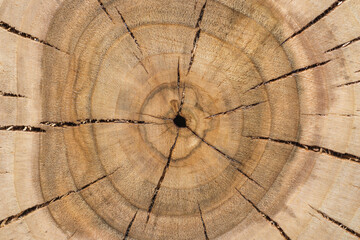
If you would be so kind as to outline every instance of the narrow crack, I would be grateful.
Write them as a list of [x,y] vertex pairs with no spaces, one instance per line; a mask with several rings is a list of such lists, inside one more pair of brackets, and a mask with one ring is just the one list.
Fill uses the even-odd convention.
[[155,189],[152,197],[151,202],[148,209],[148,213],[146,221],[147,224],[150,218],[150,215],[152,211],[154,205],[159,191],[168,169],[169,168],[173,152],[176,146],[177,141],[179,136],[179,129],[177,129],[177,133],[173,144],[170,149],[168,157],[167,162],[164,168],[161,176]]
[[206,0],[201,9],[200,12],[199,16],[196,23],[195,28],[197,28],[198,29],[195,35],[195,37],[193,43],[193,47],[191,51],[191,55],[189,64],[187,74],[188,75],[192,67],[195,56],[195,54],[197,47],[201,32],[200,24],[201,24],[204,14],[207,3],[207,0]]
[[180,87],[181,80],[180,69],[180,58],[178,58],[177,73],[177,88],[179,101],[181,100]]
[[36,37],[32,35],[18,30],[14,27],[13,27],[7,23],[2,21],[0,21],[0,28],[2,28],[7,31],[11,33],[15,34],[24,38],[29,39],[31,40],[42,44],[55,49],[64,53],[69,54],[65,52],[64,52],[57,47],[47,42]]
[[10,125],[8,126],[0,126],[0,131],[14,131],[31,132],[38,132],[38,133],[42,132],[46,132],[45,130],[37,127],[32,126],[18,125]]
[[[148,75],[149,73],[144,64],[142,60],[133,52],[134,55],[139,62],[140,64],[143,68]],[[141,49],[139,47],[139,51],[142,53],[140,54],[143,54]]]
[[322,62],[313,64],[302,68],[297,69],[285,74],[275,78],[268,80],[257,85],[253,87],[246,91],[247,92],[251,90],[253,90],[260,87],[271,83],[288,77],[293,75],[299,73],[312,69],[322,66],[328,63],[333,60],[329,60]]
[[119,11],[117,7],[116,9],[118,13],[121,18],[122,22],[124,23],[125,27],[127,30],[127,31],[131,37],[132,38],[139,49],[141,51],[140,45],[139,44],[132,31],[131,31],[124,18],[120,11]]
[[282,45],[288,41],[289,40],[300,34],[325,17],[330,13],[336,9],[339,6],[347,0],[336,0],[332,5],[319,15],[316,17],[302,28],[289,37],[284,41],[280,44]]
[[134,221],[138,212],[139,211],[136,211],[126,230],[123,240],[126,240],[127,239],[129,234]]
[[172,120],[170,121],[174,120],[172,118],[168,118],[154,115],[150,114],[142,113],[136,113],[139,115],[147,116],[152,117],[157,119],[166,120]]
[[353,73],[360,73],[360,70],[358,70]]
[[101,0],[98,0],[98,4],[99,3],[101,8],[113,23],[114,23],[113,19],[112,18],[104,5]]
[[177,115],[180,115],[181,112],[185,101],[185,91],[186,87],[184,82],[183,87],[183,89],[181,95],[180,92],[181,79],[180,68],[180,59],[178,59],[177,76],[177,84],[178,96],[180,101],[180,105],[178,110]]
[[74,122],[53,122],[45,121],[40,123],[40,124],[45,125],[52,127],[76,127],[82,125],[92,124],[105,123],[123,123],[127,124],[144,125],[148,125],[152,124],[157,125],[162,125],[161,123],[142,121],[138,120],[120,119],[86,119],[82,120],[78,120]]
[[336,87],[341,87],[348,86],[356,84],[359,84],[360,82],[360,80],[352,82],[351,82],[339,85]]
[[204,14],[207,3],[207,0],[206,0],[202,7],[200,11],[199,18],[198,16],[197,22],[195,28],[200,28],[200,25],[202,21]]
[[26,209],[17,214],[8,217],[0,221],[0,228],[2,228],[13,222],[18,221],[30,214],[40,209],[42,209],[48,206],[53,203],[58,201],[70,195],[81,192],[82,191],[102,180],[110,176],[116,172],[119,168],[117,168],[112,172],[97,179],[91,182],[76,190],[72,190],[62,195],[53,198],[48,201],[45,202]]
[[335,224],[346,231],[347,232],[359,238],[360,238],[360,233],[359,233],[343,224],[340,222],[331,217],[325,213],[309,205],[312,209],[318,213],[324,218],[329,221]]
[[306,113],[300,115],[309,116],[334,116],[349,117],[358,117],[358,115],[352,114],[343,114],[329,113],[319,114],[321,113],[313,114],[304,114]]
[[[187,126],[186,128],[189,130],[198,138],[204,143],[219,153],[227,159],[232,163],[236,163],[242,165],[243,165],[242,163],[235,159],[231,157],[214,146],[207,142],[204,138],[200,137],[197,133]],[[237,167],[233,165],[232,165],[234,168],[249,180],[258,186],[263,189],[266,189],[263,187],[256,181],[247,174]]]
[[247,202],[251,204],[254,209],[259,213],[260,213],[262,217],[278,230],[281,235],[282,235],[284,239],[288,240],[292,240],[291,239],[285,232],[277,222],[273,220],[270,216],[266,214],[257,207],[252,201],[247,198],[236,188],[235,188],[238,192]]
[[336,46],[335,47],[330,49],[324,52],[327,53],[343,48],[344,48],[355,42],[360,41],[360,37],[356,37],[358,38],[355,38],[349,41]]
[[15,97],[22,98],[26,98],[26,96],[19,94],[15,94],[13,93],[0,91],[0,96],[9,97]]
[[189,130],[198,138],[204,143],[216,151],[229,160],[233,162],[237,163],[241,165],[243,165],[242,163],[226,154],[226,153],[223,152],[213,145],[209,143],[203,138],[201,137],[194,131],[189,127],[187,126],[186,128]]
[[245,110],[256,106],[265,102],[267,101],[260,101],[262,102],[253,103],[255,104],[245,105],[241,105],[232,109],[222,112],[217,113],[206,117],[206,119],[212,118],[220,115],[223,115],[234,112],[238,110]]
[[199,203],[198,202],[198,207],[200,215],[201,220],[203,227],[204,235],[206,240],[209,240],[209,238],[207,234],[207,231],[205,223],[203,217],[201,208]]
[[265,137],[253,136],[246,136],[249,138],[261,140],[271,141],[275,142],[289,145],[311,151],[328,155],[342,160],[346,160],[360,164],[360,157],[350,154],[346,153],[342,153],[326,148],[325,148],[318,146],[301,144],[301,143],[293,141],[289,141]]

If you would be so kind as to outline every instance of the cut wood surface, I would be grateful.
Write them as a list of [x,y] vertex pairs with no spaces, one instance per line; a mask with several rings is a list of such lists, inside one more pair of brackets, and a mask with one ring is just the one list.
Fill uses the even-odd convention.
[[48,0],[0,0],[0,239],[145,239],[226,239],[263,240],[360,239],[360,0]]

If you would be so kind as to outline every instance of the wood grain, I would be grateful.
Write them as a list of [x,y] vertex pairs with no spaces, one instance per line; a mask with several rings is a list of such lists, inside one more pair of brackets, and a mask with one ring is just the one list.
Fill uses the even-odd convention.
[[245,0],[31,0],[0,0],[0,239],[268,239],[360,239],[360,60],[360,3],[355,0]]

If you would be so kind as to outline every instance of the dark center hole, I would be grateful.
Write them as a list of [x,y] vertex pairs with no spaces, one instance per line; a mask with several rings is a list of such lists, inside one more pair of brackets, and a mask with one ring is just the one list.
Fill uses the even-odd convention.
[[180,128],[185,128],[186,126],[186,119],[180,115],[178,114],[174,119],[173,121],[176,126]]

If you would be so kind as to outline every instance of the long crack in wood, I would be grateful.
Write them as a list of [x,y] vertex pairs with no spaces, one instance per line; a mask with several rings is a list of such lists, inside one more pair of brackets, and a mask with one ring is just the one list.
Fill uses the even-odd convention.
[[18,125],[9,125],[7,126],[0,126],[0,131],[14,131],[29,132],[33,132],[38,133],[45,132],[47,131],[41,128],[32,126]]
[[9,97],[26,98],[26,96],[19,94],[15,94],[13,93],[0,91],[0,96]]
[[136,211],[126,230],[123,240],[126,240],[127,239],[129,234],[134,221],[135,221],[135,219],[137,215],[138,211]]
[[[190,131],[198,138],[204,143],[208,146],[210,147],[219,153],[227,159],[232,163],[236,163],[242,165],[243,165],[242,163],[223,152],[219,149],[213,145],[207,142],[204,138],[200,137],[197,133],[187,126],[187,129]],[[233,165],[232,165],[234,168],[249,180],[261,188],[264,189],[261,185],[247,174],[244,172],[239,168]]]
[[197,47],[201,32],[200,24],[201,24],[204,14],[207,3],[207,0],[206,0],[204,4],[201,9],[199,16],[196,23],[195,28],[197,28],[198,29],[195,35],[195,37],[193,43],[193,47],[191,51],[191,55],[189,64],[187,74],[188,75],[192,67],[194,61],[195,55],[195,54]]
[[347,0],[337,0],[329,7],[326,10],[316,17],[302,28],[289,37],[284,41],[280,44],[282,45],[288,41],[289,40],[295,37],[303,32],[312,26],[325,17],[339,6]]
[[53,203],[65,198],[66,197],[70,195],[78,193],[86,189],[104,179],[114,174],[119,168],[117,168],[112,172],[97,179],[89,183],[78,189],[74,190],[72,190],[62,195],[53,198],[45,202],[26,209],[22,211],[17,214],[13,215],[1,220],[0,223],[0,228],[2,228],[12,223],[20,220],[32,213],[40,209],[42,209],[48,206]]
[[169,151],[167,162],[164,168],[161,176],[158,182],[156,187],[155,187],[153,195],[148,209],[148,213],[146,221],[147,224],[150,218],[150,215],[152,211],[154,205],[158,194],[161,187],[163,181],[165,177],[171,161],[173,152],[176,146],[177,141],[179,136],[179,129],[177,129],[177,133],[174,142]]
[[318,213],[324,218],[329,221],[335,224],[346,231],[347,232],[359,238],[360,238],[360,233],[359,233],[343,224],[340,222],[331,217],[325,213],[309,205],[310,207]]
[[200,212],[201,223],[202,221],[204,235],[206,240],[209,240],[209,238],[207,234],[207,229],[203,218],[202,211],[200,205],[201,204],[198,204],[199,214]]
[[338,85],[337,87],[343,87],[352,85],[357,84],[359,84],[360,82],[360,80],[356,81],[343,84]]
[[238,192],[247,202],[251,204],[254,209],[267,221],[273,226],[277,229],[284,239],[288,240],[292,240],[291,239],[285,232],[281,226],[268,215],[266,214],[257,207],[252,201],[247,198],[236,188],[235,188]]
[[328,50],[324,52],[327,53],[343,48],[344,48],[350,45],[355,42],[360,41],[360,37],[356,37],[358,38],[355,38],[347,42],[346,42],[334,47]]
[[94,124],[109,123],[120,123],[125,124],[144,125],[152,125],[150,124],[157,125],[161,125],[161,123],[154,122],[150,122],[138,120],[122,119],[85,119],[83,120],[78,120],[74,122],[53,122],[47,121],[41,122],[42,125],[46,125],[48,126],[57,128],[58,127],[76,127],[82,125]]
[[206,117],[206,119],[212,118],[220,115],[225,115],[229,113],[232,113],[238,110],[244,110],[249,109],[265,102],[267,101],[260,101],[262,102],[253,103],[255,104],[245,105],[241,105],[232,109],[225,111],[214,114]]
[[285,74],[280,76],[266,81],[258,84],[258,85],[255,86],[246,91],[247,92],[251,90],[253,90],[266,85],[274,82],[288,77],[298,73],[304,72],[308,70],[316,68],[324,65],[328,63],[333,60],[329,60],[322,62],[313,64],[302,68],[297,69]]
[[181,82],[180,67],[180,58],[178,58],[177,71],[177,88],[179,101],[181,100],[180,87]]
[[180,92],[181,82],[180,65],[180,59],[178,59],[177,74],[177,84],[178,96],[180,101],[180,105],[177,114],[179,115],[181,113],[185,100],[185,88],[186,90],[185,82],[183,85],[183,89],[181,95]]
[[47,42],[36,37],[32,35],[18,30],[14,27],[5,22],[1,21],[0,22],[0,28],[1,28],[9,32],[30,40],[40,43],[44,45],[55,49],[64,53],[69,54],[65,52],[64,52],[57,47]]
[[102,2],[101,0],[98,0],[98,4],[99,3],[101,8],[109,18],[113,23],[113,20],[105,6]]
[[127,24],[125,20],[125,19],[122,14],[118,9],[117,7],[116,9],[122,21],[123,22],[126,29],[129,34],[134,41],[137,46],[141,52],[140,44],[139,46],[139,44],[133,33]]
[[351,154],[338,152],[330,149],[318,146],[302,144],[298,142],[271,138],[258,136],[246,136],[253,139],[254,139],[270,141],[289,145],[311,151],[328,155],[343,160],[347,160],[356,163],[360,164],[360,157]]

